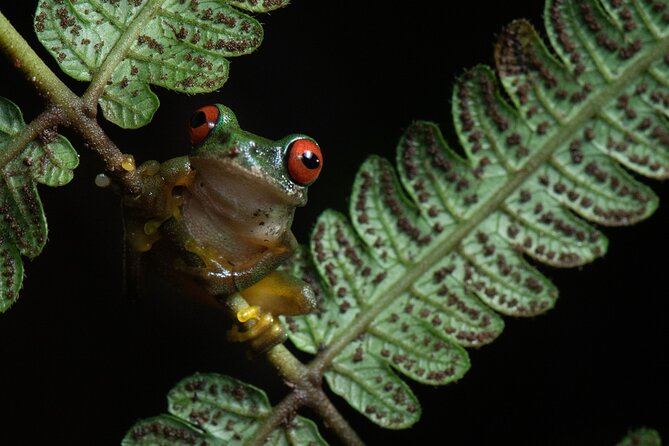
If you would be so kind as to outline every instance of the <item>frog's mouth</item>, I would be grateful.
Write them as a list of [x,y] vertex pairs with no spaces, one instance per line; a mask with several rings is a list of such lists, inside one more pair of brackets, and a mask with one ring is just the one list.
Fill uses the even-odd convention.
[[305,188],[288,181],[283,181],[265,174],[260,168],[254,167],[247,168],[235,163],[228,162],[224,159],[215,159],[199,157],[190,157],[190,162],[196,173],[194,184],[195,188],[206,188],[208,193],[217,193],[222,203],[229,200],[250,203],[255,201],[275,203],[293,207],[300,207],[306,204],[307,198]]
[[[217,230],[219,234],[218,238],[229,238],[225,243],[234,243],[233,238],[240,237],[253,240],[257,243],[269,246],[284,236],[291,226],[295,207],[305,205],[306,195],[302,188],[296,187],[292,190],[287,190],[271,178],[262,177],[259,172],[250,171],[238,165],[220,160],[191,157],[191,162],[196,174],[192,184],[188,186],[183,209],[187,225],[197,233]],[[199,235],[208,238],[204,233]]]

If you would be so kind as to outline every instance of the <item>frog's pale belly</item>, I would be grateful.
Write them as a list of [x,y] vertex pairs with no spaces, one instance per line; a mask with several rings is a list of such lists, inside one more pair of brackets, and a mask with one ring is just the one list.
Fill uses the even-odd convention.
[[195,179],[185,192],[182,210],[183,222],[192,238],[208,248],[215,250],[232,265],[247,263],[268,249],[279,248],[285,233],[290,230],[294,212],[294,204],[288,203],[286,199],[269,185],[260,183],[254,178],[230,169],[221,169],[221,164],[208,162],[197,165]]

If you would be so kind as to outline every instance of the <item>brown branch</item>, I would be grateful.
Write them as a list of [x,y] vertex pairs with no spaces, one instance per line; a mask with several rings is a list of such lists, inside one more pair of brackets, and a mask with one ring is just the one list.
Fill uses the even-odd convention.
[[90,147],[103,161],[106,169],[117,181],[126,192],[133,194],[139,193],[138,173],[132,171],[128,172],[120,166],[127,156],[110,140],[94,118],[85,113],[84,102],[64,84],[48,67],[34,51],[0,11],[0,50],[9,60],[14,67],[21,71],[42,97],[46,99],[48,110],[37,118],[14,136],[13,141],[8,144],[0,158],[0,168],[20,153],[23,147],[47,128],[56,125],[71,127],[81,135]]

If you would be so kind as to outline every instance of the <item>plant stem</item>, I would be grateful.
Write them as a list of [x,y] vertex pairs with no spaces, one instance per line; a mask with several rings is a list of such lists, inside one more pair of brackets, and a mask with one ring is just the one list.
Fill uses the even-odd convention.
[[34,51],[0,11],[0,49],[17,69],[23,72],[36,89],[52,106],[22,130],[14,136],[13,140],[5,146],[5,150],[0,159],[0,168],[4,167],[13,158],[18,155],[25,145],[47,128],[56,125],[72,126],[86,141],[90,147],[104,162],[107,171],[114,175],[116,179],[128,193],[135,194],[140,190],[137,171],[126,172],[120,165],[126,157],[109,138],[95,120],[85,113],[82,100],[67,87],[48,67]]
[[274,406],[271,413],[254,433],[251,439],[247,442],[245,446],[262,446],[265,442],[268,436],[278,427],[288,421],[300,405],[300,399],[298,394],[293,392],[283,399],[278,405]]
[[46,65],[0,11],[0,49],[8,58],[14,67],[23,72],[39,93],[49,102],[53,102],[59,104],[66,104],[79,101],[79,99]]
[[316,388],[307,400],[306,405],[315,411],[324,421],[327,427],[335,433],[344,444],[352,446],[364,446],[364,442],[360,438],[355,430],[350,425],[332,403],[328,397],[321,388]]
[[52,108],[44,111],[36,118],[18,133],[2,147],[2,152],[0,152],[0,170],[21,153],[28,143],[38,137],[46,129],[59,123],[59,119]]
[[277,370],[282,379],[294,385],[299,385],[311,380],[310,379],[307,369],[304,364],[297,359],[282,343],[269,350],[265,355],[266,360]]
[[[267,437],[282,424],[289,420],[300,407],[307,406],[313,409],[323,418],[324,422],[339,438],[344,445],[359,446],[365,445],[362,441],[335,407],[321,388],[322,375],[311,373],[308,368],[293,355],[282,343],[275,346],[265,353],[265,359],[273,366],[280,376],[293,391],[273,408],[272,412],[255,433],[249,445],[262,445]],[[233,319],[238,311],[245,309],[249,305],[240,294],[234,294],[226,299],[226,309]]]
[[249,445],[261,445],[270,434],[290,417],[302,406],[310,407],[322,418],[325,424],[339,439],[343,444],[353,446],[364,446],[364,443],[342,415],[338,411],[323,391],[320,384],[320,377],[309,374],[307,369],[284,345],[278,345],[266,353],[266,358],[275,368],[293,390],[287,397],[274,407],[272,413],[263,423],[255,433]]
[[[293,411],[304,405],[309,407],[321,416],[326,426],[336,434],[343,444],[354,446],[363,446],[364,443],[332,403],[321,387],[321,375],[310,374],[308,368],[298,360],[294,356],[284,345],[278,345],[266,353],[266,359],[276,368],[279,373],[294,391],[287,397],[274,409],[273,413],[260,428],[269,429],[268,434],[261,433],[263,439],[273,430],[282,419],[282,412],[286,410],[284,406],[289,406]],[[259,438],[254,436],[255,442]]]

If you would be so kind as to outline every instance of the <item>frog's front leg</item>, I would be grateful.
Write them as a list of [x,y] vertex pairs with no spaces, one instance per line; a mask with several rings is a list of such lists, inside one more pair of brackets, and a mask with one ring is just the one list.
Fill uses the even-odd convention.
[[123,200],[124,210],[125,232],[127,246],[135,253],[147,252],[161,237],[160,228],[163,223],[171,218],[180,219],[181,194],[175,193],[175,188],[188,185],[192,180],[193,174],[188,157],[179,157],[167,161],[161,164],[156,161],[148,161],[142,164],[138,169],[141,186],[141,192],[136,196],[124,196]]

